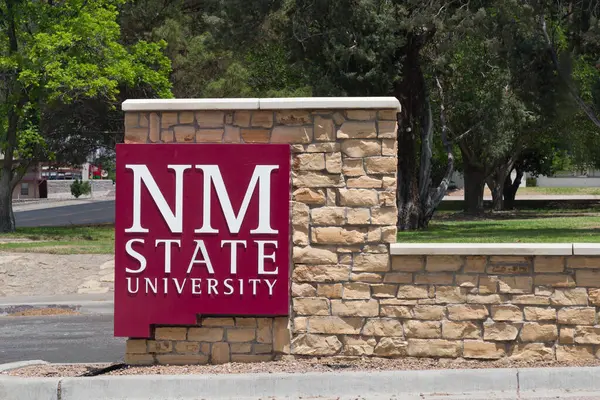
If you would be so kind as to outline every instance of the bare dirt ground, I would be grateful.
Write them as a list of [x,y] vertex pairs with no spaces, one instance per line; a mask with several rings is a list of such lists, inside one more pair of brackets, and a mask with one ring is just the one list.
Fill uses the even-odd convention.
[[106,293],[113,290],[114,280],[114,265],[112,255],[94,254],[68,255],[20,253],[0,253],[0,297],[9,296],[40,296],[61,294],[92,293]]
[[[184,375],[262,373],[297,373],[347,371],[384,371],[407,370],[504,368],[557,367],[567,367],[600,366],[600,360],[568,362],[545,361],[541,360],[529,362],[515,361],[508,359],[496,361],[483,361],[456,359],[401,358],[397,359],[368,358],[334,358],[287,360],[259,363],[231,363],[219,365],[160,366],[126,367],[107,372],[106,375]],[[25,377],[74,377],[96,372],[103,372],[97,369],[108,367],[110,364],[85,364],[69,365],[47,364],[49,365],[30,366],[1,373],[7,375]]]

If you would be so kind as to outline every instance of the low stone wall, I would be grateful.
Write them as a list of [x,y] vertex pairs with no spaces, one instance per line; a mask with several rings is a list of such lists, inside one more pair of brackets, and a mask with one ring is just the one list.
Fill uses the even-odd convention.
[[[53,199],[67,199],[74,198],[71,193],[71,185],[75,180],[47,180],[48,190],[48,198]],[[114,192],[115,186],[112,180],[89,180],[92,186],[92,195],[84,195],[79,198],[101,197],[109,195]]]

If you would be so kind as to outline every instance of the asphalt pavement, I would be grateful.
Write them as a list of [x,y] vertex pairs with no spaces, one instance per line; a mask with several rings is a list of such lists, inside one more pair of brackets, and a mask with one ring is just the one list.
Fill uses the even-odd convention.
[[115,219],[115,200],[106,200],[104,201],[97,201],[81,204],[20,211],[15,211],[15,218],[17,227],[65,226],[74,225],[88,225],[114,223]]

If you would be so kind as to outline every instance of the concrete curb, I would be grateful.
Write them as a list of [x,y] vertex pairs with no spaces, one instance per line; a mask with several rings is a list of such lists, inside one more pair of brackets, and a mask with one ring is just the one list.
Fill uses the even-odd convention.
[[24,367],[36,365],[42,365],[49,364],[48,362],[41,360],[27,360],[25,361],[14,362],[8,363],[0,364],[0,372],[4,372],[7,371]]
[[200,398],[221,399],[256,399],[260,398],[287,399],[311,398],[362,399],[383,399],[392,396],[396,399],[451,398],[477,398],[481,399],[500,398],[520,398],[552,396],[579,393],[599,393],[600,381],[596,378],[600,373],[600,367],[577,368],[442,370],[363,372],[347,372],[288,374],[278,373],[270,374],[176,375],[101,376],[88,378],[24,378],[0,376],[0,399],[20,400],[25,399],[61,400],[160,399],[196,399]]

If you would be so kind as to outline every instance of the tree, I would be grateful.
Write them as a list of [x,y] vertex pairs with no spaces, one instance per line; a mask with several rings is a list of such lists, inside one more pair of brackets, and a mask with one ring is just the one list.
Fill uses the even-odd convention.
[[[170,68],[169,60],[164,57],[161,44],[141,41],[127,48],[120,43],[120,30],[117,20],[117,8],[124,0],[97,0],[92,2],[84,0],[44,1],[12,0],[1,0],[0,5],[0,26],[5,35],[0,36],[0,94],[2,98],[0,132],[4,157],[0,177],[0,232],[9,232],[15,229],[14,216],[12,210],[12,191],[25,172],[28,166],[47,151],[47,144],[43,134],[57,132],[46,127],[53,121],[53,111],[93,99],[108,104],[116,102],[120,88],[138,88],[148,95],[170,96],[170,84],[167,79]],[[71,138],[79,133],[74,129],[68,129],[64,132]]]

